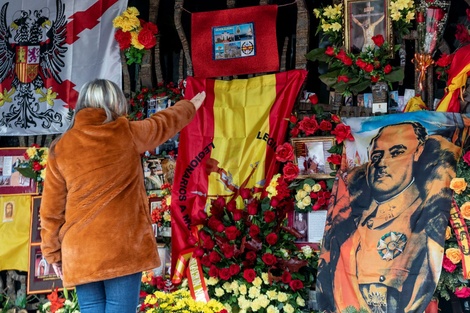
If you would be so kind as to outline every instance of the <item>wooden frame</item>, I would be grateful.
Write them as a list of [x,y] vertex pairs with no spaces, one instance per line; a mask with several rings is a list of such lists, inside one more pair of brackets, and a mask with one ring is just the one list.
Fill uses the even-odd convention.
[[152,211],[156,209],[157,208],[161,208],[163,199],[163,197],[150,197],[149,200],[149,211],[151,215]]
[[310,177],[318,179],[332,178],[330,174],[332,170],[329,165],[327,158],[332,154],[327,151],[335,144],[336,140],[334,136],[320,136],[316,137],[291,138],[291,142],[294,150],[295,157],[294,162],[299,168],[299,179]]
[[24,155],[27,149],[28,148],[0,148],[0,194],[5,195],[18,195],[37,194],[38,189],[37,184],[33,179],[22,176],[15,168],[21,162],[25,160]]
[[31,217],[30,238],[30,243],[33,244],[40,244],[41,242],[41,237],[40,232],[41,228],[40,223],[40,208],[42,197],[43,196],[34,196],[32,197],[31,206]]
[[361,52],[365,44],[368,45],[365,39],[366,37],[373,46],[371,38],[376,35],[383,34],[384,39],[390,43],[390,46],[393,46],[392,24],[389,15],[389,0],[344,0],[344,13],[345,23],[344,27],[345,31],[345,46],[347,50],[356,53]]
[[43,257],[39,243],[35,245],[31,245],[29,251],[29,268],[27,290],[27,294],[32,294],[47,293],[51,292],[53,288],[57,287],[61,290],[63,287],[62,280],[56,275],[51,265],[47,263]]

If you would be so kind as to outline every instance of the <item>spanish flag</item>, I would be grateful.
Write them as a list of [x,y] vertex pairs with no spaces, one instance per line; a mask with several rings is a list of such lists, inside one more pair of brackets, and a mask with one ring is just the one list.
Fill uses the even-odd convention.
[[188,77],[185,97],[190,99],[200,91],[206,91],[206,99],[193,121],[181,131],[172,194],[171,208],[172,212],[172,271],[180,252],[190,247],[188,243],[188,238],[192,227],[199,224],[198,213],[213,199],[218,196],[223,196],[229,199],[237,195],[240,188],[263,187],[279,169],[279,164],[275,159],[275,151],[277,146],[285,142],[288,120],[307,73],[304,69],[289,71],[246,79],[236,79],[229,81]]

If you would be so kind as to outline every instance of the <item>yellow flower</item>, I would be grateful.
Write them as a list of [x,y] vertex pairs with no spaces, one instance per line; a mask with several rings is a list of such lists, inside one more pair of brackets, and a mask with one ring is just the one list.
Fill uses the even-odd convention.
[[144,45],[141,44],[138,39],[138,33],[136,32],[132,32],[131,35],[131,42],[132,46],[133,46],[137,49],[141,50],[145,48]]
[[277,189],[278,183],[277,181],[280,176],[280,174],[277,174],[273,176],[266,190],[268,193],[268,197],[271,198],[277,195]]
[[166,200],[166,205],[169,206],[171,205],[171,195],[168,196],[164,199],[166,199],[165,202]]
[[169,211],[165,211],[163,214],[163,220],[166,222],[171,222],[171,215]]
[[342,29],[342,25],[340,23],[336,22],[334,22],[333,24],[332,22],[330,29],[333,31],[338,32]]
[[305,190],[301,189],[299,190],[298,190],[295,196],[295,198],[297,201],[301,201],[303,198],[307,196],[307,192]]
[[392,13],[391,14],[391,19],[394,21],[399,21],[401,18],[401,13],[397,11]]
[[271,305],[267,308],[267,313],[278,313],[279,311],[275,306]]
[[266,293],[267,297],[271,300],[276,300],[277,298],[277,291],[275,290],[268,290]]
[[28,148],[27,148],[26,152],[28,156],[30,159],[35,157],[37,153],[37,148],[35,147],[30,147]]
[[313,187],[313,191],[316,192],[317,192],[321,190],[321,185],[319,184],[315,184]]
[[262,280],[260,277],[256,277],[253,281],[252,284],[257,287],[260,287],[263,281]]
[[207,284],[210,285],[216,285],[218,283],[218,279],[214,277],[211,276],[207,281]]
[[451,189],[458,194],[462,193],[466,188],[467,186],[467,184],[464,178],[454,178],[451,180],[450,187]]
[[263,295],[259,295],[259,296],[256,300],[259,304],[261,307],[266,308],[269,304],[270,302],[268,298],[265,294],[261,294]]
[[42,171],[41,169],[40,176],[43,182],[45,180],[46,176],[46,171],[43,169]]
[[268,285],[270,280],[269,279],[269,274],[265,272],[261,274],[261,277],[263,281],[266,285]]
[[225,282],[222,286],[226,292],[232,292],[232,290],[231,283],[229,282]]
[[312,191],[312,186],[309,184],[305,183],[303,186],[303,190],[308,193]]
[[452,234],[452,230],[448,225],[446,228],[445,236],[445,240],[447,240],[451,238]]
[[215,295],[218,297],[222,297],[225,293],[225,292],[222,288],[218,287],[216,288],[215,289]]
[[123,15],[130,16],[138,16],[140,13],[136,7],[128,7],[123,14]]
[[466,201],[468,202],[463,203],[460,208],[463,218],[470,220],[470,202]]
[[238,289],[240,293],[240,294],[245,295],[247,294],[247,289],[246,285],[241,285],[241,287],[240,285]]
[[461,249],[455,248],[448,248],[445,252],[446,257],[454,264],[458,264],[461,261],[462,257],[460,250]]
[[413,11],[409,11],[411,12],[408,12],[405,18],[407,22],[411,22],[411,19],[412,21],[415,17],[415,12]]
[[294,313],[295,311],[294,307],[290,304],[288,302],[285,306],[284,304],[284,312],[287,313]]
[[301,307],[305,306],[305,300],[301,297],[299,295],[296,299],[296,302],[299,306],[303,306]]
[[279,292],[278,295],[278,301],[281,302],[286,302],[288,300],[288,296],[287,294],[283,292]]
[[331,26],[329,23],[323,23],[321,26],[323,31],[326,32],[328,32]]
[[304,210],[305,208],[305,207],[302,201],[298,201],[297,203],[296,201],[296,205],[299,210]]
[[314,9],[313,12],[316,18],[319,18],[321,14],[321,13],[319,9]]
[[311,197],[310,196],[306,196],[302,201],[302,204],[306,207],[311,205],[312,204],[311,199]]
[[255,299],[259,297],[260,295],[260,288],[256,286],[251,286],[248,291],[248,297],[252,299]]

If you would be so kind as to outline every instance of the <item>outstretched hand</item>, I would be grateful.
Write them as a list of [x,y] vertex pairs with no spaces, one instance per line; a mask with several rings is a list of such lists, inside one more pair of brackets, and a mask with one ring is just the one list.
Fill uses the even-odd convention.
[[205,91],[203,91],[197,94],[190,100],[194,105],[197,111],[200,108],[203,103],[206,96],[206,95]]

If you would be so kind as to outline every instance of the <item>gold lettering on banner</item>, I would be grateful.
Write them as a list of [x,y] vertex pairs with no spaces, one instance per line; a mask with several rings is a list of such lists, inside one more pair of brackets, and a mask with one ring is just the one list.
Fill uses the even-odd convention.
[[468,230],[465,226],[464,222],[460,214],[457,204],[453,204],[450,213],[450,221],[458,243],[461,252],[463,256],[462,263],[464,278],[468,279],[469,277],[470,271],[467,271],[467,267],[470,263],[469,237]]
[[191,258],[189,262],[189,270],[192,282],[193,289],[196,301],[201,301],[207,304],[207,300],[205,294],[204,288],[203,288],[198,264],[197,259],[193,258]]

